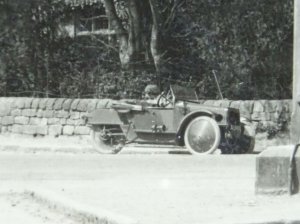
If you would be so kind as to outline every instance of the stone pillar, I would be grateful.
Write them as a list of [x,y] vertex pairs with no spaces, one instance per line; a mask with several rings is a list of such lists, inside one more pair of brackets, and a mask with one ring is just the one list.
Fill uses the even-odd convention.
[[300,143],[300,0],[294,0],[294,42],[293,65],[293,106],[291,128],[291,140],[294,145],[269,147],[258,156],[256,160],[256,193],[261,194],[270,193],[274,194],[291,193],[289,194],[299,193],[300,173],[300,149],[295,155],[294,161],[290,158],[294,153],[296,143]]
[[291,135],[292,143],[295,144],[300,142],[300,0],[294,0],[294,39],[293,68],[293,109],[292,114],[291,131]]

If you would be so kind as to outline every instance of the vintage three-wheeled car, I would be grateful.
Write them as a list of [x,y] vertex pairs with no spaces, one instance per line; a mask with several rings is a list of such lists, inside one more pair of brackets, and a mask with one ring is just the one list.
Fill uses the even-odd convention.
[[120,151],[125,144],[134,143],[184,146],[193,154],[200,155],[213,153],[218,147],[223,154],[244,153],[251,153],[254,146],[254,137],[248,129],[246,123],[241,121],[239,110],[234,108],[209,106],[200,103],[194,91],[190,89],[178,86],[171,86],[169,90],[159,95],[156,102],[141,101],[135,104],[122,101],[113,101],[109,104],[90,113],[87,117],[87,122],[92,129],[92,139],[97,150],[102,153],[116,153]]

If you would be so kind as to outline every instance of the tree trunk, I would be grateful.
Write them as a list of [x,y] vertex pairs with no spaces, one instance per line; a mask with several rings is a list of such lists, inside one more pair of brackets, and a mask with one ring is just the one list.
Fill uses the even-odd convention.
[[119,56],[122,68],[125,70],[129,70],[134,71],[135,69],[149,65],[154,69],[159,73],[161,69],[161,38],[161,21],[159,11],[159,4],[158,0],[150,0],[146,1],[134,0],[127,0],[128,18],[128,30],[125,29],[117,13],[113,0],[104,0],[104,4],[109,21],[112,27],[116,32],[119,43]]
[[153,59],[158,79],[158,82],[160,86],[161,69],[162,61],[162,55],[161,51],[162,47],[162,37],[161,20],[159,12],[159,4],[157,0],[149,0],[152,16],[152,22],[153,22],[152,26],[151,35],[151,40],[150,44],[151,52]]
[[129,49],[128,39],[128,34],[126,30],[124,28],[120,19],[117,15],[115,6],[113,0],[104,0],[104,3],[107,16],[108,16],[109,22],[114,30],[115,30],[119,40],[119,56],[122,68],[127,70],[130,66],[130,62],[132,57],[131,52]]

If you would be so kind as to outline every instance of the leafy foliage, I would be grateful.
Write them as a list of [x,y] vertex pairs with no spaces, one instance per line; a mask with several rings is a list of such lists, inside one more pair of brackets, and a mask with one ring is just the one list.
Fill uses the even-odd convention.
[[199,88],[204,95],[214,98],[217,92],[212,71],[215,70],[225,97],[237,99],[278,98],[291,98],[292,73],[293,1],[279,1],[275,0],[253,1],[230,0],[198,1],[189,0],[178,14],[177,20],[173,25],[175,46],[182,46],[174,49],[172,66],[178,65],[175,70],[182,74],[187,73],[198,81]]
[[[27,95],[58,97],[120,97],[133,98],[140,97],[145,85],[154,82],[160,82],[163,87],[171,83],[178,83],[197,88],[202,97],[211,98],[218,98],[218,93],[213,72],[217,75],[224,97],[234,99],[278,99],[291,97],[292,72],[293,6],[293,0],[282,1],[278,0],[247,1],[243,0],[211,0],[207,1],[199,0],[164,0],[160,8],[161,23],[163,28],[163,37],[161,45],[163,49],[162,67],[159,76],[152,68],[145,66],[134,71],[122,71],[119,58],[118,52],[113,49],[117,47],[117,41],[109,42],[114,45],[109,47],[107,37],[98,35],[72,38],[62,35],[60,28],[64,20],[74,9],[60,1],[43,0],[37,1],[0,0],[0,25],[2,29],[0,33],[0,96]],[[126,1],[118,0],[117,9],[120,16],[125,24],[128,16]],[[149,17],[142,21],[149,21]]]

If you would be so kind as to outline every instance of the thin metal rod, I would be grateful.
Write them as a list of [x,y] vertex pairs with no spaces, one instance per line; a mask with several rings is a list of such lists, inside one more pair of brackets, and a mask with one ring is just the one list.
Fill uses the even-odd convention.
[[214,76],[218,89],[220,96],[222,100],[224,99],[220,88],[218,80],[216,75],[215,70],[212,70],[212,72]]

